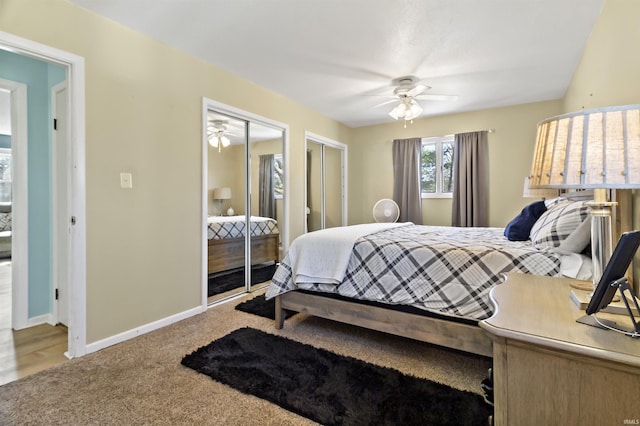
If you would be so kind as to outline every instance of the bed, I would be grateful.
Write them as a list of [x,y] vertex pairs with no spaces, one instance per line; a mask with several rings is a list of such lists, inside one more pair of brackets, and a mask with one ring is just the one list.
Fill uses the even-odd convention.
[[[521,273],[555,276],[574,274],[574,278],[584,279],[589,276],[590,259],[582,254],[589,240],[588,208],[583,201],[561,201],[530,218],[526,240],[510,241],[504,228],[465,228],[422,226],[411,224],[366,224],[305,234],[294,241],[275,274],[266,295],[267,299],[276,298],[276,328],[283,327],[283,310],[292,310],[378,330],[486,356],[492,356],[492,343],[476,323],[491,316],[493,307],[489,301],[489,290],[504,281],[508,273]],[[305,257],[325,260],[305,265]],[[348,245],[339,240],[351,239],[352,246],[347,250]]]
[[[207,222],[208,256],[208,274],[213,274],[245,266],[245,240],[246,218],[243,214],[235,216],[209,216]],[[279,231],[275,220],[267,217],[251,216],[250,221],[251,249],[251,265],[255,265],[270,262],[278,263],[280,258],[279,239]]]

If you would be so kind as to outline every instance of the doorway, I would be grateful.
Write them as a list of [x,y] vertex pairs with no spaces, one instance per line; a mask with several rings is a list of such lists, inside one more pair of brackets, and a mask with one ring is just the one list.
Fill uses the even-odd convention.
[[[84,84],[84,58],[0,31],[0,53],[10,53],[20,58],[41,62],[46,67],[56,67],[62,69],[66,80],[66,93],[59,100],[63,101],[67,116],[64,120],[66,135],[65,152],[57,166],[67,170],[67,199],[57,199],[49,204],[47,212],[56,211],[58,219],[66,224],[66,232],[56,234],[57,239],[66,239],[68,250],[59,253],[55,249],[46,257],[47,265],[56,264],[67,265],[68,336],[65,355],[70,358],[84,355],[86,351],[86,282],[85,169],[84,151],[85,141]],[[32,206],[33,200],[25,189],[21,192],[25,199],[24,215],[16,213],[13,221],[14,239],[11,253],[17,257],[12,266],[13,328],[22,328],[37,324],[57,321],[53,300],[55,294],[54,281],[51,276],[45,281],[47,298],[42,306],[42,300],[34,301],[31,289],[38,272],[31,266],[40,264],[33,259],[33,244],[29,245],[30,235],[37,235],[35,224],[26,214]],[[15,169],[13,199],[14,210],[19,208],[18,180],[24,182],[26,188],[33,188],[34,179],[29,175],[29,171],[25,168]],[[18,163],[19,149],[24,149],[23,160],[27,160],[29,136],[35,133],[30,129],[15,135],[14,164]],[[24,111],[16,113],[18,128],[31,124],[25,106]],[[31,261],[18,272],[17,267],[28,255]],[[48,173],[47,178],[56,184],[57,178]],[[20,91],[15,89],[15,96],[20,97]],[[48,157],[47,171],[52,166]],[[30,186],[26,186],[27,179],[31,179]],[[50,109],[50,105],[45,105],[44,110]],[[20,281],[27,284],[16,286]],[[53,156],[55,151],[46,151]],[[52,242],[51,247],[60,247]],[[18,232],[21,225],[25,230]],[[21,180],[17,176],[24,173]],[[26,106],[26,102],[17,104]]]

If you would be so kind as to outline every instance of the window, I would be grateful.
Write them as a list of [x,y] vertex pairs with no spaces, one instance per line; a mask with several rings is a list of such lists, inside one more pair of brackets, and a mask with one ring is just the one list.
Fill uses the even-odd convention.
[[454,135],[446,135],[448,136],[423,138],[422,141],[420,175],[421,187],[421,194],[422,198],[451,198],[453,189],[453,167],[454,145]]
[[11,203],[12,199],[12,155],[10,149],[0,148],[0,203]]
[[274,195],[275,199],[282,199],[284,192],[284,184],[283,186],[284,179],[283,154],[274,154]]

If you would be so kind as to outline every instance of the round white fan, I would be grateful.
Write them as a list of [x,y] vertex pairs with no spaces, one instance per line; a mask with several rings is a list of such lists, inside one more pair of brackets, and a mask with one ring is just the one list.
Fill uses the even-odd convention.
[[373,211],[373,217],[376,222],[388,222],[390,223],[395,222],[398,220],[400,212],[399,207],[396,202],[390,199],[381,199],[374,204]]

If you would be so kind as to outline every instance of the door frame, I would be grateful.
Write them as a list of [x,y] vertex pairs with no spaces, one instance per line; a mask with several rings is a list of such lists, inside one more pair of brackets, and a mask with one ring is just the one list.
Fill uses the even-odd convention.
[[[68,282],[70,266],[69,244],[69,237],[71,224],[65,218],[70,216],[68,184],[70,180],[69,174],[70,168],[66,165],[70,163],[68,152],[69,145],[68,136],[60,139],[60,133],[54,128],[52,135],[52,165],[51,169],[52,183],[52,290],[54,297],[52,311],[53,323],[68,326],[69,318],[68,300],[69,292]],[[65,91],[64,96],[68,98],[68,85],[66,80],[54,85],[51,89],[51,110],[52,116],[60,127],[60,122],[64,119],[63,128],[69,129],[68,113],[61,117],[59,113],[61,109],[56,97],[59,92]],[[64,103],[68,105],[68,100]]]
[[[288,249],[290,198],[289,131],[289,125],[204,97],[202,101],[202,201],[201,209],[202,219],[201,257],[202,261],[201,277],[202,285],[202,304],[203,310],[208,309],[207,296],[207,256],[208,252],[207,245],[207,226],[208,208],[207,204],[208,148],[207,129],[208,111],[211,110],[250,122],[281,130],[283,134],[283,155],[285,167],[284,176],[285,175],[283,204],[284,210],[283,214],[284,226],[280,229],[282,249],[285,254]],[[245,256],[246,262],[250,262],[249,251],[250,234],[246,233]],[[249,175],[250,171],[250,163],[246,163],[246,182],[250,185]],[[246,192],[245,205],[250,205],[249,201],[251,194],[250,190]],[[250,162],[249,158],[245,154],[245,161]]]
[[69,299],[68,350],[65,354],[70,358],[86,355],[86,193],[85,158],[85,66],[83,57],[8,33],[0,31],[0,49],[7,50],[25,56],[66,67],[68,90],[69,148],[71,164],[67,165],[71,176],[69,201],[65,212],[64,206],[57,206],[64,211],[58,211],[62,216],[74,221],[69,238],[70,253],[69,266],[70,264]]
[[10,80],[0,79],[0,88],[10,91],[10,108],[12,133],[11,137],[12,143],[12,236],[11,245],[12,257],[11,280],[12,290],[11,327],[17,330],[28,327],[28,223],[26,219],[28,212],[28,196],[26,196],[28,189],[28,175],[27,170],[28,160],[28,131],[27,114],[28,108],[27,85]]
[[[341,178],[342,190],[342,226],[346,226],[348,222],[347,199],[348,201],[348,146],[345,144],[317,134],[309,131],[305,131],[304,138],[304,171],[306,180],[308,166],[307,161],[307,141],[310,140],[321,145],[333,147],[342,151],[341,161],[342,179]],[[303,223],[307,224],[307,216],[306,209],[308,205],[308,199],[307,188],[305,184],[304,195],[304,200]],[[322,179],[323,193],[321,194],[322,200],[322,210],[324,216],[324,196],[324,158],[321,174],[322,174]],[[323,217],[322,221],[323,227],[325,222]]]

